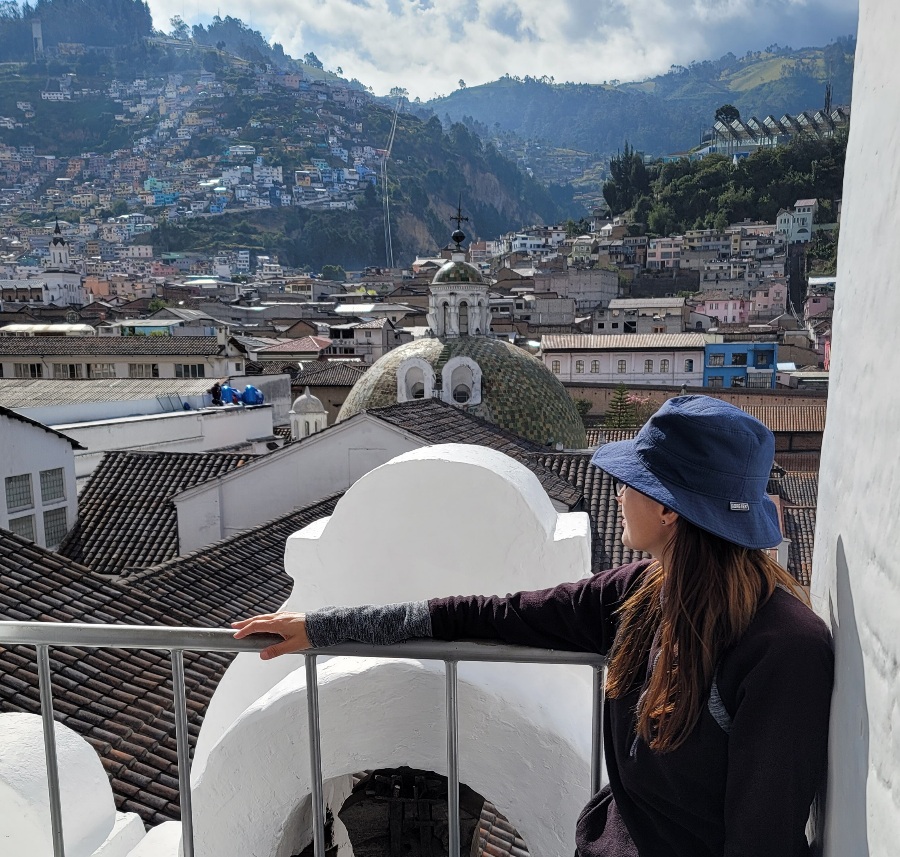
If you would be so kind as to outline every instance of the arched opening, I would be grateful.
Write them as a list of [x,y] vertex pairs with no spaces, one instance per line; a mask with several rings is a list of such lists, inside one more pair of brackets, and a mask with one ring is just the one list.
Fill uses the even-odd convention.
[[405,377],[406,396],[406,400],[419,399],[424,398],[425,386],[424,371],[418,366],[412,366],[407,369]]
[[[365,771],[325,784],[326,802],[326,854],[330,857],[393,857],[400,854],[410,857],[437,857],[448,852],[449,840],[447,802],[447,778],[432,771],[403,767]],[[527,846],[517,831],[489,800],[461,782],[460,787],[460,835],[461,853],[478,857],[511,854],[528,854]],[[303,825],[311,825],[311,806],[308,797],[296,821]],[[293,857],[313,857],[313,846],[311,842],[302,850],[293,852]]]
[[469,321],[468,304],[464,301],[459,304],[459,331],[460,335],[468,335],[469,331]]
[[441,309],[443,321],[442,322],[442,331],[445,335],[449,332],[450,326],[450,314],[449,303],[444,302]]
[[463,384],[460,384],[453,388],[453,397],[455,402],[461,404],[467,403],[471,397],[471,391],[469,387]]
[[416,382],[412,384],[410,390],[412,399],[423,399],[425,392],[424,382]]

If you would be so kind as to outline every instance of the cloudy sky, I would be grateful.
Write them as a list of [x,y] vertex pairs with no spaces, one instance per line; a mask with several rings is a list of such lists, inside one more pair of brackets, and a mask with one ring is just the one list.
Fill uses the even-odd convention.
[[[269,0],[265,4],[244,0],[217,0],[219,15],[237,17],[297,58],[312,50],[330,70],[341,66],[346,77],[355,77],[381,94],[398,85],[424,100],[454,90],[462,78],[469,86],[509,75],[553,76],[558,81],[597,82],[614,79],[634,80],[665,71],[674,64],[761,49],[773,43],[796,47],[825,44],[838,36],[856,32],[858,0]],[[180,15],[190,24],[210,21],[210,6],[195,0],[149,0],[156,28],[168,30],[171,16]]]

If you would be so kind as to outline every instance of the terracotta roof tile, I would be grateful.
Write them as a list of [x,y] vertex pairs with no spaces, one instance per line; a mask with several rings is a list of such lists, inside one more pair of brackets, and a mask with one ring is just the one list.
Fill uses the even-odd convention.
[[170,336],[89,336],[85,337],[46,336],[42,337],[0,337],[0,356],[21,356],[38,355],[46,357],[76,355],[98,356],[109,355],[125,356],[180,355],[212,356],[220,354],[223,350],[216,337]]
[[820,404],[810,405],[742,405],[742,410],[764,423],[770,430],[776,433],[819,433],[824,432],[826,413],[826,402]]
[[595,427],[586,429],[587,442],[590,447],[595,447],[605,443],[634,439],[641,427],[621,428],[613,428]]
[[580,505],[582,495],[568,483],[546,468],[535,458],[535,453],[542,452],[544,448],[496,425],[439,400],[427,399],[393,405],[367,411],[370,415],[409,431],[430,444],[451,443],[465,443],[485,446],[502,452],[528,466],[535,474],[551,498],[565,505],[570,509]]
[[[223,627],[238,617],[275,610],[287,596],[292,584],[282,565],[287,536],[332,512],[339,497],[335,495],[200,551],[117,581],[106,580],[79,564],[0,529],[0,619]],[[52,648],[51,665],[55,717],[87,739],[97,751],[112,782],[118,810],[136,812],[150,825],[178,818],[177,762],[169,653],[165,652],[103,649]],[[40,712],[36,665],[33,647],[0,647],[0,711]],[[193,749],[202,720],[216,687],[233,656],[225,653],[186,652],[184,657],[190,744]]]
[[294,380],[294,384],[300,386],[341,386],[352,387],[365,372],[368,367],[364,364],[350,363],[343,361],[329,361],[305,364],[303,369]]
[[147,452],[111,452],[106,454],[93,474],[80,498],[78,519],[59,547],[59,553],[102,573],[115,575],[133,567],[147,567],[174,557],[178,551],[177,512],[171,499],[175,494],[201,482],[217,477],[243,464],[250,457],[242,454]]
[[592,543],[592,565],[595,572],[610,568],[647,556],[626,546],[621,543],[622,528],[615,497],[612,477],[590,464],[591,453],[543,453],[536,456],[538,462],[568,482],[582,494],[584,511],[588,513],[591,525]]

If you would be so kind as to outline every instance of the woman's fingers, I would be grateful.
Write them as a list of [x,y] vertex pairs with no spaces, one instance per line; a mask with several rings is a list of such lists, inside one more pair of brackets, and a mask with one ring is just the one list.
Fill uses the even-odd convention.
[[288,653],[299,651],[309,648],[310,644],[305,625],[305,614],[284,612],[273,614],[266,614],[253,617],[233,623],[233,627],[237,629],[233,635],[237,640],[255,634],[265,633],[283,637],[283,642],[269,647],[260,653],[261,659],[266,660]]

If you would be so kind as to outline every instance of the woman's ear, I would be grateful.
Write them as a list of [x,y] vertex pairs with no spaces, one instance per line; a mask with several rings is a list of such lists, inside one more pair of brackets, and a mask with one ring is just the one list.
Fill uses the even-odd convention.
[[662,519],[661,521],[663,525],[673,525],[680,517],[678,513],[668,507],[663,505],[662,510]]

